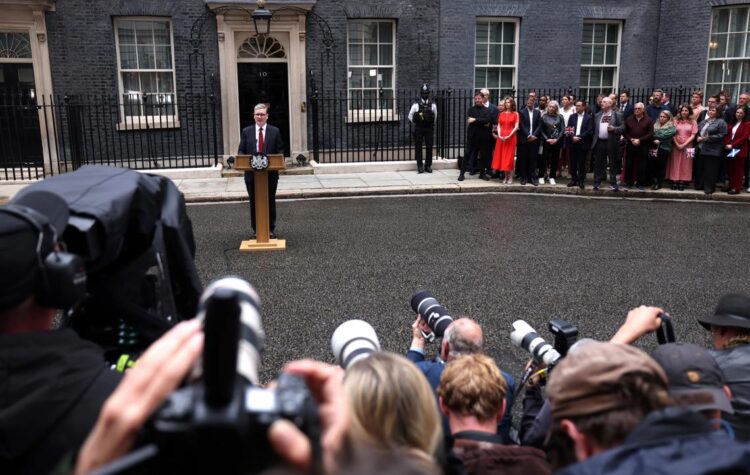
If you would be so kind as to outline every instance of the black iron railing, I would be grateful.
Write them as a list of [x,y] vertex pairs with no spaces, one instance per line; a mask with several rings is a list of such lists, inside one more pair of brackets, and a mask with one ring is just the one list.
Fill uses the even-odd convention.
[[[419,98],[417,90],[402,90],[380,89],[357,95],[344,91],[313,91],[311,98],[311,125],[313,158],[322,163],[333,163],[410,160],[413,156],[413,127],[407,118],[411,106]],[[473,103],[474,90],[448,88],[434,91],[432,98],[439,109],[435,125],[434,154],[446,160],[463,157],[466,143],[466,128],[467,110]],[[562,88],[529,88],[514,90],[500,91],[501,95],[513,97],[520,108],[524,105],[529,92],[533,91],[539,96],[546,95],[559,102],[564,95],[572,95],[576,98],[584,100],[594,107],[597,94],[589,90]],[[678,87],[661,88],[671,94],[671,102],[676,105],[689,102],[694,88]],[[631,103],[648,101],[652,88],[621,89],[629,90]],[[498,103],[498,98],[492,97],[493,102]]]
[[76,96],[59,95],[31,97],[27,93],[0,95],[0,180],[17,180],[34,179],[76,169],[85,164],[102,164],[139,169],[189,168],[211,166],[217,164],[219,151],[217,112],[219,105],[215,96],[166,95],[117,97],[98,95]]

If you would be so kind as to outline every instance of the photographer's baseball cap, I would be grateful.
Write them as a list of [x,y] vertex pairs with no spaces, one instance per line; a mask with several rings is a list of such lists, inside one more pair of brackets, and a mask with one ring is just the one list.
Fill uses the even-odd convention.
[[550,401],[553,419],[558,420],[564,418],[583,416],[629,407],[632,402],[618,388],[622,377],[631,373],[645,373],[653,375],[667,387],[667,377],[660,365],[643,351],[628,345],[598,342],[591,342],[569,353],[551,372],[546,394]]
[[[40,273],[39,258],[43,258],[53,250],[56,243],[55,238],[60,239],[58,231],[64,230],[69,217],[69,210],[67,204],[61,197],[46,191],[30,191],[19,195],[10,202],[11,206],[5,205],[0,207],[0,246],[0,262],[2,266],[0,273],[0,312],[11,309],[32,295],[38,284]],[[38,258],[37,249],[40,243],[40,234],[36,227],[27,218],[5,211],[13,205],[29,208],[37,213],[32,216],[38,226],[54,230],[43,234]]]
[[698,319],[699,323],[705,328],[710,330],[710,325],[729,327],[750,328],[750,297],[741,294],[732,293],[723,296],[719,301],[713,315]]
[[729,413],[734,412],[724,389],[726,382],[723,374],[714,357],[705,349],[689,343],[669,343],[658,346],[650,355],[663,367],[668,379],[669,392],[677,405],[688,406],[695,410],[713,410],[717,409]]

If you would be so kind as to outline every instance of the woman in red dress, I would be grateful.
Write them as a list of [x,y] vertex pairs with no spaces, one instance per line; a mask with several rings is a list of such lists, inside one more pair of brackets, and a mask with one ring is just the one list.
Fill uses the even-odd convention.
[[498,127],[496,136],[497,140],[494,151],[492,163],[492,168],[497,172],[505,172],[504,184],[512,184],[513,180],[514,158],[516,150],[517,136],[516,134],[519,127],[519,118],[516,108],[515,101],[511,98],[507,98],[504,103],[504,111],[498,114]]

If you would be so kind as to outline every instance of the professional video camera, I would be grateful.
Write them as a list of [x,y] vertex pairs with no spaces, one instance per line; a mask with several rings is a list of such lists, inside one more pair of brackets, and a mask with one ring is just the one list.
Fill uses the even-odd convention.
[[411,299],[411,306],[414,312],[418,313],[424,321],[428,324],[432,331],[431,333],[423,333],[424,337],[431,342],[437,337],[442,338],[446,329],[453,321],[446,308],[440,305],[431,292],[427,291],[418,291]]
[[355,362],[370,355],[373,352],[380,351],[381,347],[376,332],[370,324],[362,320],[353,319],[345,322],[338,326],[332,335],[331,340],[331,347],[336,361],[342,368],[347,369]]
[[578,340],[578,328],[562,319],[552,319],[548,324],[549,331],[554,335],[554,346],[545,341],[528,323],[522,320],[517,320],[512,324],[513,330],[510,335],[511,341],[516,345],[532,354],[535,365],[531,365],[527,370],[518,386],[519,390],[527,381],[537,366],[545,364],[547,373],[565,356],[572,345]]
[[85,166],[76,171],[52,177],[27,187],[18,195],[40,190],[50,192],[62,198],[71,210],[67,228],[59,231],[68,251],[83,258],[88,276],[87,298],[63,319],[63,325],[72,326],[78,333],[102,346],[111,362],[123,353],[139,353],[177,322],[195,315],[201,286],[194,263],[195,247],[191,223],[187,215],[183,196],[171,180],[164,177],[144,174],[128,169],[100,166]]
[[202,363],[202,380],[174,392],[154,417],[147,430],[153,442],[105,468],[106,474],[142,473],[199,474],[220,472],[226,474],[257,473],[275,465],[279,462],[267,439],[268,427],[280,417],[289,420],[311,439],[314,473],[321,473],[322,464],[320,442],[321,427],[317,407],[303,379],[289,374],[281,374],[274,390],[251,385],[247,380],[245,364],[251,366],[250,378],[255,377],[265,339],[262,328],[260,300],[254,288],[247,282],[235,277],[226,277],[208,286],[201,299],[199,317],[204,320],[205,339]]

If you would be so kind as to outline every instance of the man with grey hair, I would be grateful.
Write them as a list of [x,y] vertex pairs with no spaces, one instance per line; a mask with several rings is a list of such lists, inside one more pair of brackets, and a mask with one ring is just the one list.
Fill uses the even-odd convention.
[[[483,353],[483,332],[481,327],[475,320],[465,317],[456,318],[446,329],[441,342],[438,356],[433,360],[425,360],[425,354],[426,340],[423,334],[429,334],[432,330],[418,314],[412,325],[412,339],[411,346],[406,356],[410,361],[414,362],[426,377],[437,398],[437,389],[446,363],[459,356],[468,354]],[[511,375],[501,370],[502,375],[508,384],[508,391],[506,395],[506,411],[498,429],[499,433],[508,441],[511,421],[511,412],[515,383]]]
[[[284,146],[280,130],[276,127],[267,123],[268,117],[268,108],[267,104],[259,103],[254,108],[254,118],[255,124],[247,127],[242,130],[238,154],[249,155],[262,154],[266,155],[284,153]],[[279,171],[269,171],[268,176],[268,182],[270,238],[276,239],[275,229],[276,221],[276,208],[275,197],[279,179]],[[255,195],[254,178],[254,172],[246,171],[243,175],[250,201],[252,234],[251,239],[256,239]]]
[[594,190],[598,190],[602,181],[606,180],[607,170],[607,164],[609,165],[610,181],[610,187],[612,191],[618,191],[617,178],[620,168],[618,158],[619,136],[625,132],[624,119],[622,113],[613,109],[613,101],[608,97],[603,97],[601,104],[601,111],[595,115],[594,126],[594,133],[592,145],[592,157],[594,161]]

